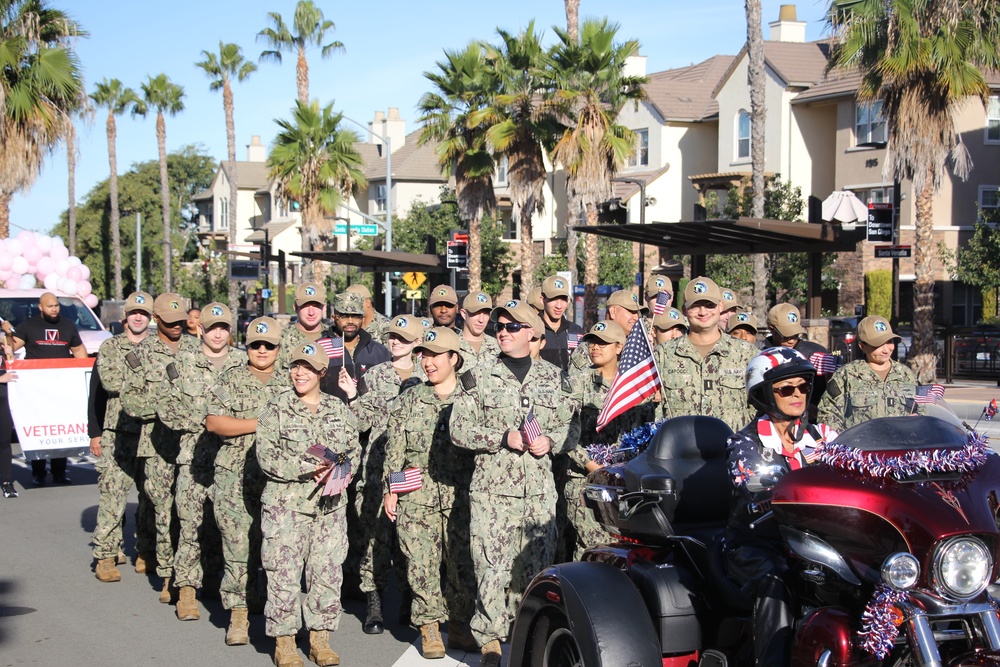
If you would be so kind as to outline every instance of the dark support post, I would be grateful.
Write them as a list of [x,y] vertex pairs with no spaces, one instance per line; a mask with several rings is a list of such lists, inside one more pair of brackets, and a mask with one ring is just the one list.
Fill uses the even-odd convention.
[[699,276],[703,276],[705,274],[707,265],[707,260],[705,255],[691,255],[691,277],[692,279]]
[[822,301],[822,269],[823,257],[822,253],[816,252],[810,252],[808,255],[808,267],[806,317],[808,319],[817,319],[821,317]]
[[279,277],[278,300],[278,313],[282,314],[286,314],[286,265],[285,254],[283,250],[278,250],[277,256]]
[[[899,319],[900,313],[899,290],[899,258],[895,256],[892,259],[892,315],[890,324],[895,332],[898,328]],[[893,187],[893,245],[897,247],[900,243],[900,206],[901,202],[900,185],[899,180],[894,180]]]

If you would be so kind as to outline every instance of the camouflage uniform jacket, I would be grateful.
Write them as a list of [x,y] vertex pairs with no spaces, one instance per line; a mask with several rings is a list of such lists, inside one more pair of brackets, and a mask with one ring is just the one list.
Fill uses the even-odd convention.
[[282,330],[279,345],[279,351],[275,366],[275,372],[281,376],[283,381],[286,386],[291,386],[290,376],[289,375],[291,356],[297,347],[316,340],[322,337],[322,333],[317,333],[316,337],[312,339],[308,338],[297,325],[290,323]]
[[322,488],[311,477],[319,461],[307,453],[308,448],[315,444],[327,446],[333,453],[346,455],[352,475],[358,471],[360,462],[359,434],[357,420],[340,399],[322,394],[317,412],[313,413],[299,398],[294,391],[283,391],[271,399],[260,412],[257,431],[257,456],[261,469],[268,478],[261,502],[267,506],[280,506],[293,511],[308,514],[325,513],[339,509],[347,504],[346,494],[342,493],[321,503]]
[[[155,335],[150,335],[135,348],[134,366],[127,361],[130,372],[126,374],[120,393],[121,404],[126,413],[144,422],[139,442],[137,457],[149,457],[158,454],[168,461],[174,462],[179,448],[179,433],[168,428],[157,419],[156,408],[164,401],[169,388],[166,367],[174,360],[175,352]],[[200,347],[200,339],[192,336],[181,336],[178,354],[184,351],[197,351]]]
[[[250,370],[244,358],[242,365],[224,369],[217,378],[208,398],[207,414],[232,417],[238,419],[257,419],[261,410],[268,401],[282,391],[291,391],[276,367],[266,384],[262,386],[258,379]],[[257,434],[250,434],[222,438],[222,444],[215,461],[216,467],[235,472],[243,470],[247,456],[255,444]]]
[[[368,369],[364,376],[365,393],[352,403],[351,407],[357,417],[361,431],[371,430],[373,438],[385,432],[390,416],[390,409],[394,409],[394,399],[400,395],[403,382],[390,361],[380,363]],[[425,382],[427,378],[420,364],[415,361],[412,375],[407,382],[411,385]]]
[[108,396],[103,429],[118,432],[141,433],[142,421],[130,415],[122,409],[120,394],[125,378],[130,371],[125,358],[128,353],[137,349],[138,345],[130,341],[124,332],[102,342],[96,362],[99,378]]
[[400,496],[400,503],[445,509],[453,507],[457,495],[468,493],[474,462],[472,453],[453,446],[448,426],[453,406],[454,393],[446,398],[439,398],[431,384],[425,383],[404,392],[396,401],[388,426],[388,444],[385,461],[384,488],[389,489],[389,474],[414,467],[421,469],[422,488]]
[[[533,360],[522,384],[498,357],[462,374],[455,398],[450,424],[452,439],[457,446],[478,452],[470,491],[497,496],[528,497],[555,494],[555,488],[550,459],[551,454],[559,452],[565,442],[574,409],[571,386],[560,370],[547,362]],[[506,445],[507,431],[518,431],[532,408],[543,435],[551,439],[553,452],[538,459],[530,453],[511,450]]]
[[579,374],[571,379],[575,404],[581,406],[578,415],[574,417],[567,440],[567,453],[570,463],[567,473],[572,477],[586,477],[586,463],[590,460],[586,449],[589,445],[600,443],[617,446],[622,436],[633,429],[656,419],[656,404],[648,401],[632,408],[614,419],[599,432],[596,429],[598,417],[603,407],[605,398],[610,390],[611,382],[605,379],[598,370],[592,368],[589,374]]
[[216,455],[222,443],[220,436],[205,429],[205,419],[207,415],[211,391],[220,373],[245,364],[245,356],[230,349],[219,371],[202,350],[178,352],[172,364],[177,374],[176,379],[168,380],[168,391],[164,399],[157,407],[158,418],[166,426],[180,433],[180,450],[176,460],[179,465],[191,465],[200,469],[210,469],[214,467]]
[[469,370],[485,360],[488,360],[499,355],[501,351],[497,340],[492,336],[484,334],[483,341],[479,352],[476,352],[470,343],[465,340],[464,333],[460,337],[460,347],[459,351],[463,359],[463,363],[462,372]]
[[572,353],[569,360],[568,373],[571,378],[575,379],[579,376],[586,376],[592,367],[592,361],[589,354],[588,345],[582,342]]
[[755,346],[730,336],[720,334],[720,339],[704,359],[686,335],[657,346],[653,352],[663,385],[662,417],[690,415],[714,416],[724,421],[734,430],[740,430],[753,419],[756,413],[749,405],[746,392],[745,375],[747,366],[757,352]]
[[387,344],[388,331],[390,324],[390,319],[377,311],[375,311],[371,321],[364,328],[371,336],[375,341],[383,345]]
[[884,382],[868,365],[866,361],[862,359],[847,364],[836,371],[828,380],[826,390],[819,404],[819,420],[839,432],[865,421],[875,418],[910,414],[913,410],[912,399],[916,392],[917,381],[913,371],[904,364],[892,362],[889,373]]

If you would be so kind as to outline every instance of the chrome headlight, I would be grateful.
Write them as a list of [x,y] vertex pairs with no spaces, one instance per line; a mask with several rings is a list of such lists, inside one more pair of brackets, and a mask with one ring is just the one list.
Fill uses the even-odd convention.
[[918,559],[913,555],[907,552],[894,553],[885,559],[881,569],[881,578],[887,585],[896,590],[908,590],[916,584],[920,573],[920,565]]
[[991,554],[981,540],[973,537],[957,537],[941,543],[935,551],[934,568],[935,587],[945,596],[961,599],[970,599],[981,593],[990,582],[990,577],[993,567]]

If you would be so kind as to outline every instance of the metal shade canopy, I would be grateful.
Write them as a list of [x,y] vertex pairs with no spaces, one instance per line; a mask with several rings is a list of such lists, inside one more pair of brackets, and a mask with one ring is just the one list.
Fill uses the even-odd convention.
[[313,251],[293,252],[289,254],[307,259],[323,261],[355,267],[368,272],[406,272],[411,271],[435,273],[442,273],[446,271],[442,258],[438,255],[409,253],[396,251],[362,250],[353,251]]
[[822,203],[822,219],[828,221],[838,221],[844,223],[866,222],[868,218],[868,208],[852,191],[833,191]]

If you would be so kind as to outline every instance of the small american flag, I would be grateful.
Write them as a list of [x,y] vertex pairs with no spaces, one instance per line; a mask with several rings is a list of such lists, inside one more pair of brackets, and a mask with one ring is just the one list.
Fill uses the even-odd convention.
[[349,463],[345,462],[333,466],[328,474],[326,478],[326,483],[322,495],[327,496],[339,495],[349,486],[351,479],[351,467]]
[[654,360],[648,336],[640,319],[632,328],[628,335],[619,360],[617,374],[607,395],[597,421],[596,431],[599,431],[611,421],[654,394],[661,388],[661,381]]
[[993,398],[984,410],[986,420],[991,421],[996,415],[998,411],[998,407],[996,398]]
[[396,494],[411,492],[422,488],[421,468],[412,467],[399,472],[390,473],[389,480],[389,492]]
[[811,355],[809,360],[816,369],[818,375],[822,376],[834,374],[838,367],[836,358],[829,354],[824,352],[816,352]]
[[335,337],[331,338],[327,337],[318,340],[317,342],[330,359],[342,359],[344,355],[344,342],[342,337]]
[[520,430],[521,435],[525,443],[529,445],[542,435],[542,432],[538,421],[531,408],[524,420]]
[[582,334],[576,333],[567,333],[567,346],[569,351],[575,350],[579,345],[582,339]]
[[663,314],[667,309],[672,298],[672,296],[669,292],[659,291],[657,295],[653,308],[653,314],[658,315]]
[[936,383],[929,385],[921,385],[916,388],[916,394],[914,397],[914,401],[919,404],[926,404],[935,403],[943,398],[945,390],[944,386]]

